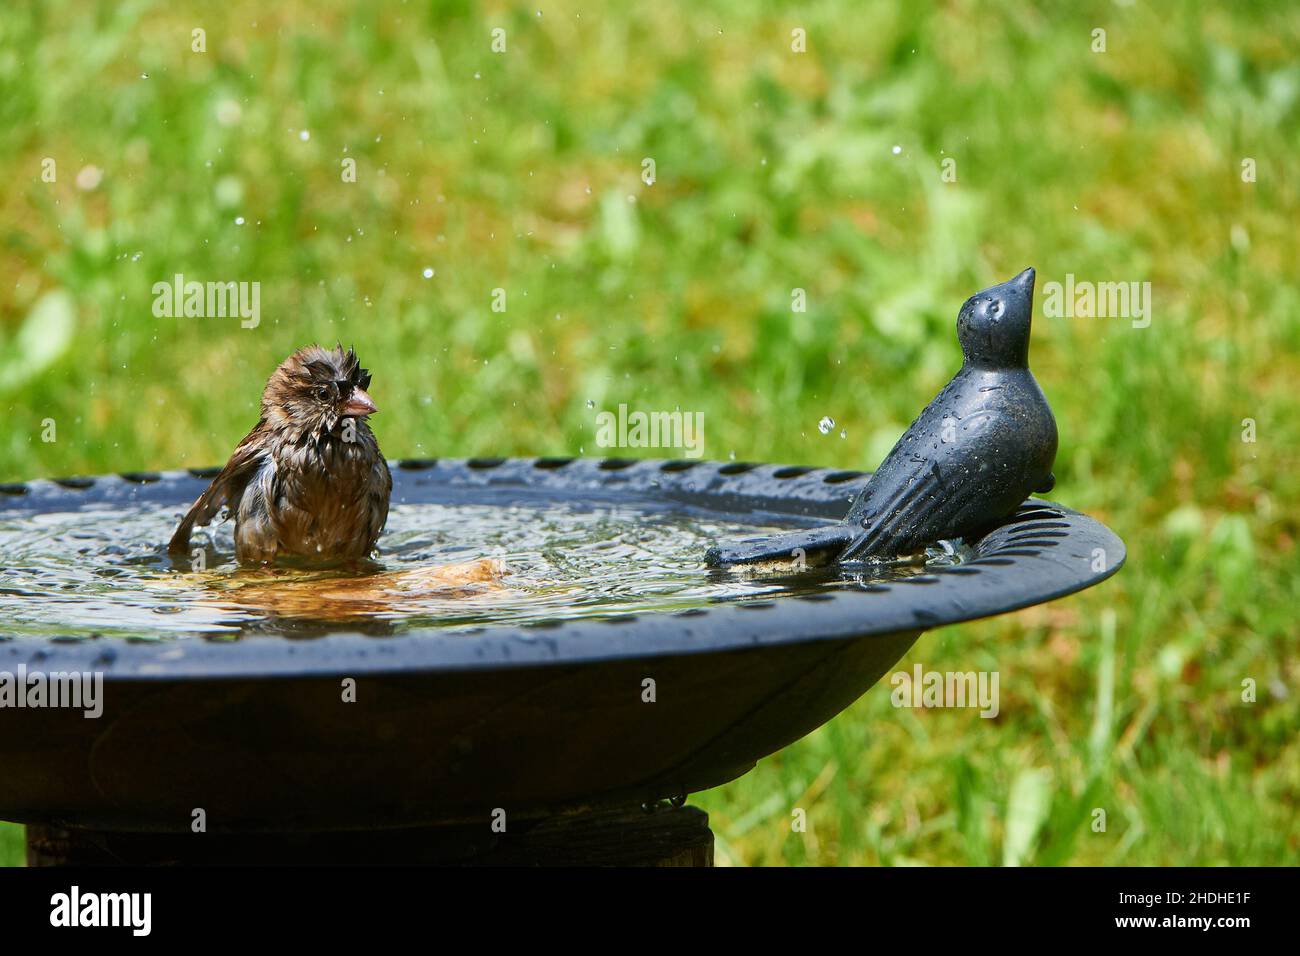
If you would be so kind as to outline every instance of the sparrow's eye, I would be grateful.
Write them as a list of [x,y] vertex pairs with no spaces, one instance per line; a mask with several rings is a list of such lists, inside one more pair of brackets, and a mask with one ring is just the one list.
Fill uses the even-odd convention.
[[332,396],[332,391],[331,386],[324,386],[318,386],[314,389],[314,393],[318,400],[325,402],[330,401]]

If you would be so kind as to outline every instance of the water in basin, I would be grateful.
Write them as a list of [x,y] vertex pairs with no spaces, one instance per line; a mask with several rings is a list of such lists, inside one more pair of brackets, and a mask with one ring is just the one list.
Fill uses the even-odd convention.
[[[762,575],[706,570],[702,556],[711,543],[780,529],[696,515],[644,511],[632,506],[554,502],[503,507],[468,503],[393,505],[376,564],[366,569],[246,569],[234,564],[230,521],[195,537],[204,550],[205,570],[174,565],[164,549],[179,512],[154,506],[108,506],[82,511],[0,515],[0,638],[78,640],[100,635],[152,640],[193,636],[228,640],[265,632],[309,637],[340,630],[394,635],[413,628],[457,628],[688,609],[718,601],[743,600],[815,589],[851,587],[925,570],[921,564],[850,573],[824,570]],[[422,577],[432,567],[485,557],[503,559],[506,570],[498,581],[435,587]],[[938,548],[929,553],[934,564],[960,561],[961,549]]]

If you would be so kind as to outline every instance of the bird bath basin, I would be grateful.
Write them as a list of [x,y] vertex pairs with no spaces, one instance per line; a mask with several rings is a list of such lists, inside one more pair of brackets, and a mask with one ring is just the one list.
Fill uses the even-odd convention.
[[[115,622],[109,601],[96,628],[83,621],[72,633],[33,634],[0,619],[0,674],[102,674],[102,716],[87,719],[79,708],[0,708],[0,819],[27,823],[33,861],[342,858],[469,858],[545,822],[671,800],[728,782],[840,712],[875,683],[927,629],[1039,604],[1110,577],[1124,561],[1124,544],[1099,522],[1055,504],[1032,499],[971,546],[965,561],[879,581],[842,567],[767,578],[705,567],[703,553],[667,555],[673,573],[651,598],[628,587],[618,600],[584,602],[580,586],[557,597],[533,591],[497,606],[480,594],[460,617],[425,607],[420,616],[268,614],[254,624],[178,625],[170,614]],[[868,476],[859,472],[737,463],[605,459],[399,461],[393,465],[393,506],[510,509],[520,522],[546,507],[604,508],[644,528],[684,521],[727,530],[809,527],[840,519]],[[0,485],[0,523],[121,508],[155,510],[171,520],[201,492],[212,472],[176,472]],[[434,833],[459,835],[425,853]]]

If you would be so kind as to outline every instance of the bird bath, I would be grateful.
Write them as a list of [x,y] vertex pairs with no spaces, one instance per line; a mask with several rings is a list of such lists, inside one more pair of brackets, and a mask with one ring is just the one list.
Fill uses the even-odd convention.
[[[0,819],[27,823],[32,862],[368,859],[530,861],[568,859],[554,847],[587,840],[581,859],[675,859],[688,843],[701,861],[704,823],[668,809],[644,825],[618,813],[724,784],[830,719],[872,686],[929,629],[1034,605],[1086,588],[1112,575],[1124,561],[1124,544],[1103,525],[1063,506],[1033,499],[974,542],[961,562],[869,577],[847,566],[765,576],[705,566],[703,545],[714,536],[812,527],[841,519],[868,476],[860,472],[738,463],[544,458],[394,462],[395,561],[456,560],[414,529],[403,539],[402,508],[438,507],[447,515],[491,512],[494,546],[522,578],[518,590],[471,589],[405,615],[390,601],[377,610],[206,606],[201,592],[185,590],[171,613],[153,613],[107,573],[64,589],[32,568],[12,567],[0,603],[0,674],[102,674],[101,717],[70,708],[0,709]],[[159,516],[164,527],[202,491],[212,471],[112,476],[0,486],[0,529],[93,520],[104,511]],[[528,529],[538,515],[580,514],[583,528],[608,517],[640,536],[614,545],[608,566],[582,565],[572,579],[556,571],[566,557],[583,563],[581,535],[549,565]],[[156,536],[140,549],[122,539],[117,571],[166,583]],[[15,602],[61,601],[67,620],[17,614]],[[605,857],[593,846],[639,843],[646,851]],[[639,561],[650,567],[645,588],[623,566]]]

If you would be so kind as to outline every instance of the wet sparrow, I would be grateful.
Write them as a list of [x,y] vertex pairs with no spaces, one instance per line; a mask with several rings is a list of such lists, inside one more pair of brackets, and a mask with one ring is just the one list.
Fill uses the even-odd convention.
[[187,553],[192,527],[207,525],[225,504],[235,519],[236,558],[243,564],[269,563],[281,556],[298,556],[321,561],[356,560],[370,555],[386,521],[392,484],[390,472],[365,418],[377,410],[367,391],[371,378],[351,349],[344,351],[341,345],[330,351],[314,344],[294,352],[272,374],[263,392],[260,421],[237,447],[226,465],[181,521],[168,546],[172,554]]

